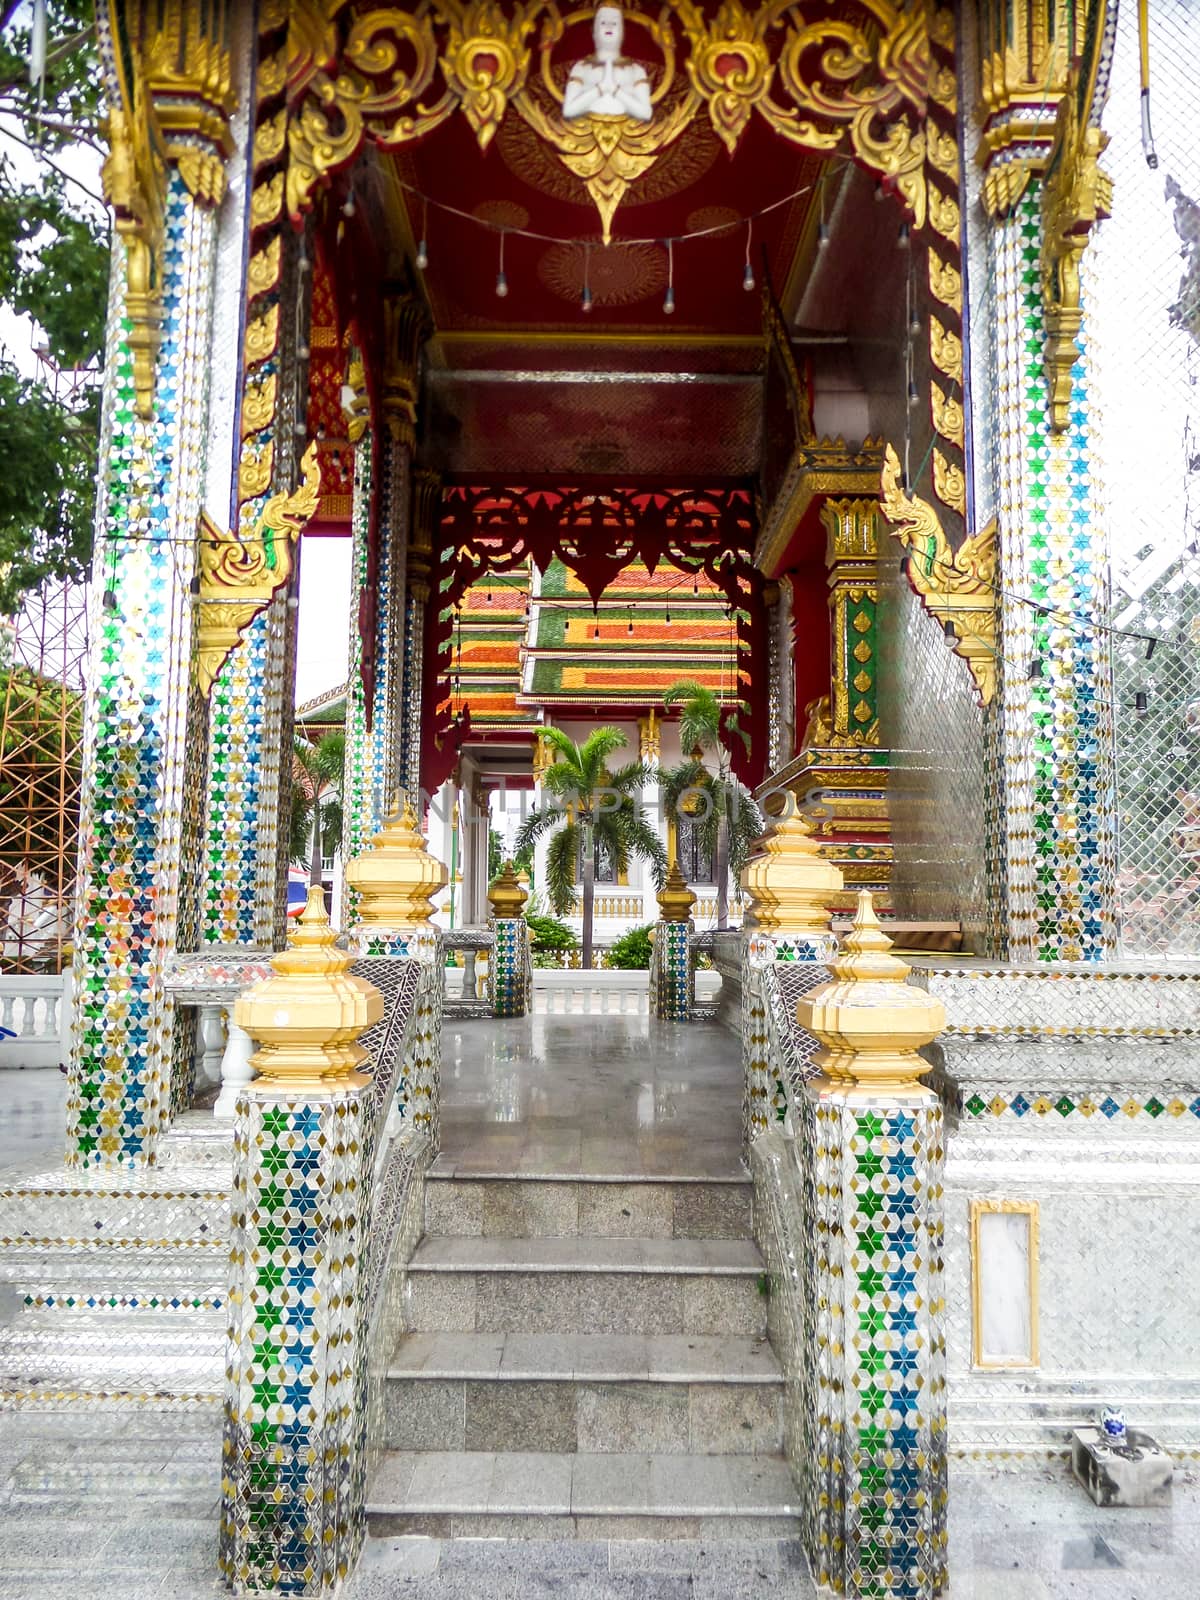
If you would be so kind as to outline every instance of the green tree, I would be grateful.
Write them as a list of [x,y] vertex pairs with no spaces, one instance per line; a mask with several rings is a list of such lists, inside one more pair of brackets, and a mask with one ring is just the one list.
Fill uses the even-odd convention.
[[[722,708],[718,696],[694,680],[684,679],[673,683],[662,696],[665,709],[680,708],[680,744],[685,754],[680,764],[661,775],[664,810],[678,825],[685,817],[695,830],[703,849],[713,858],[717,897],[717,928],[728,926],[729,874],[739,874],[753,841],[765,830],[763,815],[748,790],[731,774],[728,750],[724,744]],[[715,753],[718,771],[713,772],[703,759],[705,752]]]
[[322,857],[334,855],[342,846],[344,819],[341,791],[345,760],[345,732],[336,730],[324,734],[314,744],[297,735],[293,746],[292,801],[289,840],[289,859],[294,865],[309,865],[310,884],[318,885],[323,882]]
[[657,887],[665,881],[666,855],[662,842],[637,803],[636,795],[655,776],[653,768],[639,760],[610,771],[607,759],[628,744],[619,729],[607,726],[596,729],[580,746],[558,728],[547,727],[543,734],[555,757],[542,776],[542,785],[555,802],[533,810],[522,823],[516,842],[517,855],[531,848],[543,834],[551,833],[546,866],[546,887],[553,910],[560,916],[570,911],[575,902],[576,862],[580,863],[582,882],[582,966],[588,970],[592,964],[595,879],[601,853],[616,873],[626,872],[631,855],[638,854],[648,861]]
[[11,155],[0,154],[0,306],[33,317],[47,366],[63,371],[86,368],[94,375],[89,382],[63,384],[57,394],[49,382],[24,377],[7,355],[0,355],[0,467],[6,492],[0,499],[0,614],[16,612],[22,596],[48,577],[82,578],[91,555],[99,432],[99,375],[103,355],[110,245],[107,215],[102,203],[61,168],[56,158],[66,146],[100,145],[98,134],[100,79],[92,6],[85,0],[49,0],[47,72],[43,86],[29,83],[29,27],[7,25],[25,9],[6,4],[0,13],[0,112],[6,116],[6,137],[28,148],[32,177],[21,177]]

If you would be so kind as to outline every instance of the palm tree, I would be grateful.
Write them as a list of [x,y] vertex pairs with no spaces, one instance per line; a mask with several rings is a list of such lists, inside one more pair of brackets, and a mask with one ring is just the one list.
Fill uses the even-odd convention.
[[636,794],[655,777],[654,769],[640,760],[609,771],[607,758],[627,745],[626,737],[615,727],[599,727],[579,746],[561,730],[550,726],[543,730],[545,742],[554,753],[554,762],[542,773],[542,786],[556,802],[533,810],[525,819],[516,837],[516,854],[529,850],[544,833],[552,833],[546,862],[546,888],[552,908],[560,916],[570,912],[575,901],[576,862],[580,862],[582,881],[582,966],[592,968],[594,897],[597,864],[601,853],[614,871],[624,872],[633,853],[648,860],[656,887],[664,883],[667,864],[663,844],[635,801]]
[[[678,824],[682,816],[691,822],[705,851],[713,858],[717,895],[717,925],[720,930],[728,927],[729,873],[739,874],[752,843],[765,829],[764,817],[749,791],[731,774],[729,756],[723,740],[722,711],[718,696],[694,680],[684,679],[673,683],[662,696],[665,709],[680,706],[680,743],[685,755],[680,764],[662,775],[662,790],[666,814]],[[714,774],[702,760],[705,751],[715,751],[719,770]]]
[[323,881],[322,857],[335,854],[341,847],[343,834],[343,809],[341,795],[345,757],[345,733],[340,729],[323,734],[314,744],[299,736],[293,738],[292,801],[288,858],[295,865],[309,864],[310,884],[319,885]]

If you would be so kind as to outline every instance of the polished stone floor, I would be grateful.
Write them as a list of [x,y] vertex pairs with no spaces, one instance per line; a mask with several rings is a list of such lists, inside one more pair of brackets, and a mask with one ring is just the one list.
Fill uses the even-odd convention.
[[[219,1420],[215,1413],[170,1416],[127,1412],[61,1414],[32,1412],[0,1414],[0,1600],[77,1600],[81,1593],[145,1600],[151,1595],[193,1600],[221,1593],[215,1570],[220,1469]],[[949,1600],[1193,1600],[1200,1591],[1200,1472],[1192,1468],[1177,1474],[1174,1507],[1158,1511],[1098,1510],[1062,1467],[999,1473],[982,1464],[951,1464]],[[763,1594],[785,1600],[817,1600],[794,1540],[669,1541],[440,1540],[410,1537],[370,1539],[357,1573],[344,1592],[352,1600],[408,1595],[424,1600],[740,1600]]]
[[741,1077],[739,1044],[729,1032],[715,1026],[688,1027],[637,1016],[600,1015],[588,1017],[535,1017],[504,1022],[446,1020],[443,1038],[441,1171],[472,1175],[688,1177],[730,1178],[745,1175],[741,1160]]
[[19,1165],[27,1168],[30,1164],[51,1165],[61,1161],[65,1143],[67,1079],[56,1067],[39,1069],[0,1071],[0,1169]]

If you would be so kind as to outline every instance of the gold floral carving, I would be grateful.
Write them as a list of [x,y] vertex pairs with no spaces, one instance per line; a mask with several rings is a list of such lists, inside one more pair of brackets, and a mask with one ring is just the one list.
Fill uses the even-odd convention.
[[951,380],[961,385],[962,379],[962,343],[959,335],[948,329],[935,317],[930,317],[930,353],[933,364]]
[[518,5],[510,22],[495,0],[471,0],[468,4],[448,10],[449,32],[441,63],[446,83],[457,98],[482,150],[487,148],[495,134],[511,99],[523,89],[528,72],[530,53],[528,41],[540,0]]
[[935,493],[941,501],[961,516],[966,516],[966,490],[965,477],[961,468],[947,459],[940,449],[935,447],[932,456]]
[[253,230],[259,230],[269,225],[279,217],[282,209],[284,193],[284,174],[281,170],[269,179],[256,185],[252,193],[251,202],[251,226]]
[[292,493],[273,495],[261,510],[251,530],[246,535],[219,530],[206,516],[202,516],[199,542],[200,564],[200,594],[197,610],[197,669],[200,688],[207,697],[221,668],[245,628],[290,578],[293,561],[293,545],[318,506],[320,483],[320,468],[316,443],[309,445],[301,464],[302,482]]
[[931,414],[936,431],[962,448],[964,443],[965,420],[962,404],[958,399],[945,393],[934,381],[931,385]]
[[279,305],[275,304],[247,325],[244,344],[244,353],[247,364],[254,364],[267,360],[276,351],[279,334],[280,312]]
[[195,148],[184,148],[178,155],[176,165],[190,193],[197,203],[213,207],[219,205],[225,194],[227,180],[224,162],[221,156]]
[[277,234],[266,247],[252,255],[249,261],[247,281],[249,296],[253,298],[266,293],[276,286],[280,277],[282,257],[282,236]]
[[243,395],[241,424],[243,437],[248,437],[268,427],[274,418],[277,395],[277,376],[273,373],[261,375],[247,386]]
[[941,258],[934,249],[927,253],[930,294],[939,302],[949,307],[960,317],[962,312],[962,278],[959,268]]
[[274,453],[273,441],[268,441],[253,453],[243,455],[239,469],[239,502],[256,498],[267,491],[271,483]]
[[929,220],[934,230],[957,249],[960,245],[961,224],[959,207],[956,200],[951,196],[941,194],[936,188],[931,187],[928,196],[928,208]]
[[[346,8],[343,0],[292,0],[289,12],[287,206],[294,218],[307,210],[316,187],[353,158],[365,136],[386,147],[419,139],[460,109],[485,149],[512,107],[584,185],[596,205],[606,241],[620,200],[703,109],[726,149],[735,150],[752,115],[761,115],[779,135],[808,150],[845,149],[899,192],[919,228],[927,216],[925,114],[931,97],[946,92],[947,69],[932,64],[928,29],[932,13],[921,0],[853,0],[835,18],[788,0],[768,0],[751,10],[742,0],[724,0],[714,14],[696,0],[669,0],[657,15],[631,11],[630,20],[650,34],[662,58],[653,75],[651,120],[593,114],[567,120],[561,115],[562,87],[551,56],[567,27],[593,14],[591,7],[564,14],[546,0],[518,0],[510,16],[497,0],[430,0],[411,9],[375,8],[352,17],[340,53],[333,19]],[[530,72],[530,35],[541,14],[540,71]],[[678,72],[673,11],[687,50],[684,73]],[[939,134],[938,160],[948,174],[951,151]]]
[[256,167],[264,166],[279,159],[284,152],[287,136],[288,116],[287,107],[283,106],[276,115],[266,120],[256,129],[253,144],[253,162]]
[[1085,86],[1074,71],[1057,113],[1055,138],[1043,185],[1042,216],[1041,280],[1045,329],[1044,360],[1052,431],[1061,432],[1068,428],[1073,369],[1079,355],[1077,340],[1082,324],[1080,266],[1093,225],[1111,212],[1112,180],[1098,164],[1109,137],[1098,125],[1093,102],[1097,61],[1092,62],[1093,84]]
[[891,444],[886,447],[880,486],[880,503],[894,533],[908,551],[908,580],[926,608],[942,625],[953,624],[955,653],[967,663],[984,705],[990,704],[996,690],[996,531],[994,522],[952,552],[935,508],[927,501],[904,491],[899,460]]

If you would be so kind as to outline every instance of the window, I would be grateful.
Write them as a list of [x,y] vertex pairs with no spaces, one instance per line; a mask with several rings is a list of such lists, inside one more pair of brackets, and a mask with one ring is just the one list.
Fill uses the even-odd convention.
[[[602,841],[597,849],[595,884],[615,885],[619,882],[617,871]],[[582,884],[583,846],[581,836],[576,866],[576,878],[578,883]]]
[[677,824],[677,858],[681,873],[689,884],[712,884],[714,880],[712,855],[703,847],[697,823],[681,815]]

